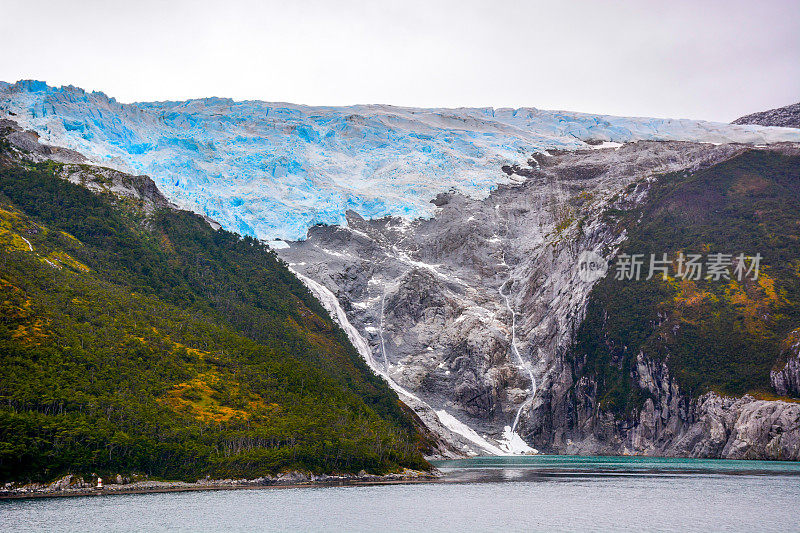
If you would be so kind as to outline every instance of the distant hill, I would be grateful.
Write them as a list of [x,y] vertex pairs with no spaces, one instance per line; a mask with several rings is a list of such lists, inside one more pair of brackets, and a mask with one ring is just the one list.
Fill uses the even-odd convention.
[[743,125],[750,124],[755,125],[800,128],[800,103],[796,103],[791,105],[783,107],[755,113],[744,116],[733,121],[732,124]]
[[87,474],[142,473],[162,478],[195,480],[201,477],[254,477],[290,469],[324,472],[384,472],[404,467],[428,468],[419,450],[425,440],[393,391],[371,371],[329,315],[270,249],[258,241],[213,228],[203,217],[172,207],[149,178],[81,164],[56,162],[45,156],[75,159],[74,153],[44,149],[8,120],[0,124],[0,481],[51,479],[66,473]]

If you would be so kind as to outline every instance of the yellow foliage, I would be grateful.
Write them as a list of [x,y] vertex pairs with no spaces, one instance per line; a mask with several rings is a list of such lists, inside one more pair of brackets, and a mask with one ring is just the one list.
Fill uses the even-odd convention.
[[45,323],[41,318],[34,315],[32,302],[21,289],[13,285],[4,279],[0,278],[0,314],[11,327],[11,337],[18,341],[30,345],[36,345],[41,344],[42,340],[48,336]]
[[678,292],[674,298],[674,302],[678,308],[696,308],[705,303],[715,302],[716,298],[712,293],[700,289],[694,281],[686,279],[687,280],[672,281],[673,286],[676,286]]
[[0,207],[0,244],[7,250],[29,252],[33,251],[33,247],[29,240],[22,236],[22,232],[33,228],[40,229],[20,213],[13,210]]
[[773,308],[782,300],[775,289],[774,280],[767,274],[762,271],[756,281],[746,279],[741,282],[732,279],[725,288],[725,295],[729,302],[734,305],[742,315],[747,332],[752,335],[760,335],[766,333]]
[[[244,395],[237,384],[229,381],[223,381],[217,372],[211,370],[197,376],[191,381],[177,384],[159,401],[168,406],[177,413],[182,413],[204,422],[226,422],[235,418],[246,420],[255,412],[274,411],[279,409],[278,404],[267,404],[258,396],[252,394]],[[246,409],[235,408],[221,404],[219,400],[220,396],[218,389],[225,387],[234,397],[238,397],[247,405]]]
[[83,245],[83,243],[78,239],[69,233],[62,231],[58,232],[63,236],[79,245]]

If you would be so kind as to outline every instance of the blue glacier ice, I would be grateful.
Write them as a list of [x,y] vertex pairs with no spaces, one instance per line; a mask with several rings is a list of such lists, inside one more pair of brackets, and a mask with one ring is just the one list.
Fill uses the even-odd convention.
[[96,163],[134,173],[150,175],[171,201],[217,220],[227,229],[263,239],[304,239],[308,228],[315,224],[343,224],[348,208],[367,218],[394,215],[412,218],[430,215],[435,207],[428,200],[451,188],[479,198],[510,178],[499,169],[503,164],[524,163],[532,153],[552,148],[571,149],[587,148],[585,141],[681,140],[718,143],[737,142],[760,144],[800,140],[800,129],[732,125],[691,120],[616,117],[526,108],[419,109],[380,105],[325,107],[212,98],[185,101],[122,104],[100,92],[88,92],[72,86],[56,88],[39,81],[0,82],[0,118],[12,118],[25,127],[37,131],[46,142],[78,150]]

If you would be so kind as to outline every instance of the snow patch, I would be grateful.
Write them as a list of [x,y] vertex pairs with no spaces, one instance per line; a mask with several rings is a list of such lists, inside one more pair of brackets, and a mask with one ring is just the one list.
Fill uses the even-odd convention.
[[33,252],[34,250],[33,246],[32,245],[28,239],[21,235],[20,234],[20,238],[25,241],[29,248],[29,251]]
[[503,436],[500,443],[500,447],[508,454],[515,455],[524,455],[537,454],[539,451],[529,446],[517,433],[513,432],[511,426],[505,426]]
[[623,143],[613,142],[607,141],[603,141],[602,143],[594,145],[590,145],[592,149],[605,149],[612,148],[616,150],[623,146]]
[[451,431],[465,438],[477,446],[493,455],[500,456],[508,454],[503,450],[490,443],[471,428],[457,419],[445,410],[434,411],[442,424]]
[[290,245],[284,241],[282,240],[272,240],[268,242],[269,246],[274,249],[285,249],[290,247]]

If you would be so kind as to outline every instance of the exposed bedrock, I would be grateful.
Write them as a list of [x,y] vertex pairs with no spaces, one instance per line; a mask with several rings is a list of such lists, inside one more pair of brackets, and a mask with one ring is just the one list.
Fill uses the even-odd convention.
[[[649,184],[662,172],[703,169],[752,147],[734,144],[718,145],[677,142],[637,142],[613,148],[533,155],[527,168],[505,168],[518,183],[500,186],[484,199],[471,199],[455,191],[437,196],[433,218],[410,221],[397,218],[366,220],[350,211],[346,226],[317,226],[310,230],[306,239],[278,252],[294,269],[327,287],[346,311],[348,319],[366,339],[374,359],[388,377],[423,400],[434,411],[446,411],[492,445],[504,444],[504,430],[521,410],[517,433],[535,449],[563,453],[635,453],[721,457],[798,458],[798,404],[742,398],[729,400],[710,393],[693,401],[683,395],[667,370],[642,360],[638,379],[642,388],[653,388],[652,399],[631,420],[621,421],[597,408],[596,384],[586,378],[576,383],[574,363],[566,363],[565,353],[582,318],[594,280],[580,279],[577,257],[588,249],[609,260],[625,237],[625,230],[602,215],[608,210],[629,207],[646,198]],[[457,448],[477,453],[492,453],[487,447],[460,439]],[[769,419],[782,430],[780,435],[766,428]],[[516,359],[511,343],[515,344],[524,364]]]
[[786,347],[785,354],[785,361],[782,367],[779,363],[778,368],[772,370],[770,377],[772,386],[776,393],[781,396],[789,396],[800,397],[800,328],[791,333],[784,343]]

